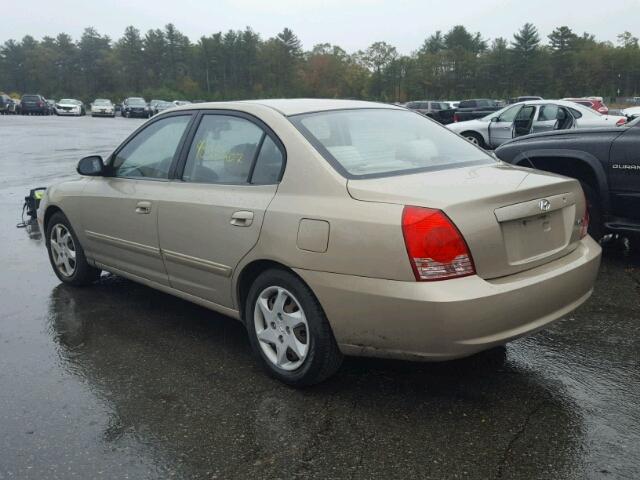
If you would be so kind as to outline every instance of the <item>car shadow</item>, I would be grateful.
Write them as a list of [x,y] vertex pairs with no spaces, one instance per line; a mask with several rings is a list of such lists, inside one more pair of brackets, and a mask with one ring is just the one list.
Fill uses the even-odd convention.
[[328,381],[308,389],[294,390],[266,376],[252,355],[244,328],[239,322],[146,287],[109,275],[93,287],[78,290],[59,284],[50,294],[48,327],[63,368],[91,388],[97,398],[109,405],[109,419],[97,441],[109,449],[127,451],[127,455],[152,448],[159,476],[174,474],[183,478],[355,478],[568,478],[576,472],[583,434],[581,415],[561,385],[540,373],[510,361],[509,348],[499,348],[461,360],[439,363],[420,363],[348,357],[339,372]]

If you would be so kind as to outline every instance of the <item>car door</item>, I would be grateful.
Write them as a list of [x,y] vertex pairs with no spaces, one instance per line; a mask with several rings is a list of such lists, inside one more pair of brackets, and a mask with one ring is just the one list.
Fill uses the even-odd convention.
[[157,226],[159,200],[166,196],[171,172],[177,157],[181,143],[185,137],[190,123],[194,116],[193,112],[183,112],[151,122],[135,133],[112,155],[107,169],[109,176],[95,177],[88,183],[83,193],[83,205],[82,212],[84,232],[87,239],[86,251],[88,256],[109,270],[120,271],[164,285],[169,284],[160,251]]
[[540,133],[556,130],[558,125],[559,107],[555,104],[549,103],[540,106],[536,117],[534,120],[531,133]]
[[534,105],[524,105],[518,113],[514,121],[514,137],[522,136],[530,134],[532,130],[532,126],[534,121],[535,116],[537,113],[537,107]]
[[627,220],[631,220],[635,223],[640,223],[640,124],[630,127],[625,127],[624,133],[618,136],[613,143],[610,151],[609,180],[612,197],[612,215]]
[[268,127],[252,117],[238,112],[216,111],[201,114],[188,149],[183,152],[181,180],[174,182],[168,195],[161,201],[158,221],[160,243],[171,286],[182,291],[224,306],[233,307],[231,291],[231,277],[238,263],[257,242],[265,212],[276,192],[285,162],[285,148]]
[[489,145],[494,148],[497,147],[506,141],[513,138],[514,134],[514,122],[518,114],[522,108],[522,105],[514,105],[514,106],[504,111],[501,115],[494,119],[489,124]]

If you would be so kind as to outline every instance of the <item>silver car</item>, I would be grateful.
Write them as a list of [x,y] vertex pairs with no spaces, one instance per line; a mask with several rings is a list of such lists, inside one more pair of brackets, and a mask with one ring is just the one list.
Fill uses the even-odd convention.
[[446,127],[461,135],[471,142],[484,148],[495,148],[510,139],[525,135],[563,129],[605,127],[624,124],[627,120],[625,116],[604,115],[574,102],[559,100],[537,100],[517,103],[478,119],[450,124]]

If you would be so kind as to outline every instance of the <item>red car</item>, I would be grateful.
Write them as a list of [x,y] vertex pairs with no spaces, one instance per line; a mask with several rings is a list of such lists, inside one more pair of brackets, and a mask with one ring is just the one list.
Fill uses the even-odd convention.
[[602,97],[587,97],[583,98],[566,98],[562,100],[572,101],[578,103],[594,110],[604,115],[608,114],[609,110],[607,106],[605,105]]

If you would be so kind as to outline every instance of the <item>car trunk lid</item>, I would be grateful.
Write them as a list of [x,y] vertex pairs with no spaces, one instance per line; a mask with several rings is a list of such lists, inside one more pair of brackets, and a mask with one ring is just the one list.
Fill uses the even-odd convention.
[[460,230],[470,248],[478,275],[486,279],[497,278],[535,267],[567,254],[575,248],[580,238],[580,222],[584,208],[584,200],[579,183],[572,179],[503,164],[458,168],[407,175],[371,179],[349,180],[347,186],[350,195],[357,200],[429,207],[443,210]]

